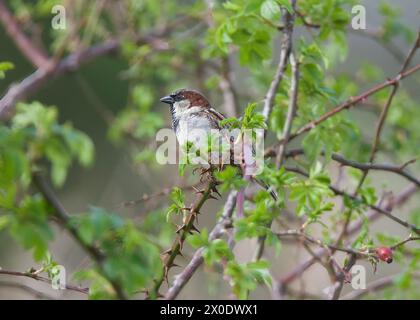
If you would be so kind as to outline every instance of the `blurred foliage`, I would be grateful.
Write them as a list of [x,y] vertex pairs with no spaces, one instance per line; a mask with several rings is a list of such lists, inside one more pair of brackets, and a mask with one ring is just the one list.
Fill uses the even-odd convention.
[[[186,86],[192,86],[204,92],[217,106],[222,95],[218,86],[223,70],[223,61],[228,58],[237,61],[247,76],[237,83],[244,88],[240,93],[243,116],[223,121],[223,125],[244,129],[267,127],[260,112],[262,100],[274,73],[272,62],[278,49],[276,43],[285,10],[294,12],[287,0],[174,1],[136,0],[116,1],[16,0],[9,3],[10,7],[25,30],[34,24],[44,25],[49,22],[52,6],[62,3],[68,11],[67,20],[69,28],[63,30],[43,29],[42,38],[49,55],[64,55],[113,39],[121,41],[120,54],[127,66],[121,76],[131,84],[126,106],[109,121],[108,138],[117,145],[129,145],[134,165],[144,165],[154,173],[158,172],[153,144],[156,131],[166,126],[164,110],[153,108],[159,95]],[[26,249],[32,251],[35,261],[40,262],[50,277],[52,268],[57,265],[48,249],[54,235],[50,219],[54,215],[53,208],[32,186],[32,175],[37,172],[47,172],[55,187],[60,187],[66,182],[68,170],[76,162],[85,167],[94,165],[94,144],[87,135],[67,123],[59,123],[57,109],[34,101],[17,105],[15,116],[0,126],[0,230],[8,231]],[[236,241],[265,236],[269,245],[280,251],[281,243],[268,225],[270,221],[279,217],[280,210],[292,205],[298,219],[310,230],[314,223],[321,227],[324,242],[329,243],[335,227],[351,212],[357,212],[356,218],[364,219],[367,206],[377,202],[379,192],[368,181],[360,191],[361,201],[344,197],[342,210],[330,199],[334,196],[329,188],[332,174],[328,169],[331,153],[337,152],[356,161],[367,162],[372,142],[347,110],[314,127],[300,142],[305,153],[299,164],[310,176],[302,177],[283,168],[277,170],[268,162],[261,176],[278,192],[279,198],[275,203],[263,190],[245,203],[245,216],[234,221]],[[171,203],[168,207],[149,212],[139,224],[102,208],[92,207],[85,213],[72,216],[71,222],[83,243],[99,248],[106,258],[101,268],[95,265],[77,272],[76,279],[89,281],[91,299],[116,298],[112,282],[119,283],[127,295],[131,296],[151,286],[162,270],[159,253],[168,246],[174,234],[174,221],[184,219],[186,197],[180,188],[174,188],[170,195]],[[347,60],[348,32],[354,0],[300,0],[297,6],[305,21],[319,27],[310,31],[301,17],[296,17],[296,27],[307,31],[309,36],[296,37],[294,44],[295,55],[300,67],[299,107],[293,126],[293,130],[319,117],[339,103],[356,94],[364,87],[384,81],[384,73],[373,64],[363,64],[351,74],[337,73],[335,67]],[[210,241],[207,229],[190,236],[187,241],[194,248],[203,248],[204,261],[210,266],[221,264],[234,294],[242,300],[261,283],[271,286],[270,264],[266,261],[239,263],[224,239]],[[385,125],[391,128],[384,133],[380,147],[398,163],[419,156],[418,104],[404,88],[399,88]],[[379,41],[390,43],[398,39],[411,45],[415,33],[401,21],[401,13],[392,5],[384,2],[377,8],[383,18],[378,33]],[[419,251],[410,250],[411,259],[404,258],[402,248],[395,254],[404,271],[395,281],[396,288],[384,292],[384,298],[419,298],[412,275],[418,270]],[[291,75],[290,66],[275,97],[275,105],[268,123],[269,138],[281,138],[286,115]],[[361,230],[352,243],[353,249],[371,247],[378,243],[389,245],[401,240],[383,233],[373,236],[369,230],[369,221],[365,219]],[[246,183],[237,175],[235,167],[228,167],[216,175],[222,183],[220,191],[239,189]],[[368,99],[373,111],[378,115],[388,96],[388,91],[382,90]],[[5,77],[14,64],[3,61],[0,65],[0,80]],[[360,171],[347,169],[350,184],[360,179]],[[419,226],[420,209],[414,209],[410,219]]]

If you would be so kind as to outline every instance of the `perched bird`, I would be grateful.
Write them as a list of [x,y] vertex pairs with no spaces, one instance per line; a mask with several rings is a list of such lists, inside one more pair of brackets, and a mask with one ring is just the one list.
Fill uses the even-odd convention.
[[[181,89],[161,98],[160,101],[170,105],[170,109],[172,117],[172,126],[177,138],[179,144],[184,147],[187,141],[194,141],[204,132],[208,134],[215,130],[221,130],[223,129],[219,122],[226,118],[223,114],[214,109],[206,98],[198,91],[190,89]],[[276,193],[270,189],[265,183],[254,176],[251,178],[268,191],[275,200],[277,199]],[[232,165],[239,167],[238,163],[233,164],[233,156],[231,155],[230,159]],[[232,145],[232,136],[226,138]]]
[[182,147],[187,141],[191,141],[193,140],[191,136],[196,128],[203,130],[207,133],[210,133],[212,129],[215,130],[221,130],[220,121],[226,118],[225,116],[214,109],[203,95],[197,91],[188,89],[180,89],[171,94],[160,99],[160,101],[169,104],[172,117],[172,127],[176,134],[178,142]]

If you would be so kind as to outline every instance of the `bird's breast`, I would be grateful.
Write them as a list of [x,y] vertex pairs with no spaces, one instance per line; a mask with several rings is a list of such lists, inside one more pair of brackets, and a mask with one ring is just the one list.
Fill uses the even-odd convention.
[[198,143],[205,140],[206,136],[211,132],[212,126],[210,119],[208,117],[201,115],[192,113],[180,117],[175,130],[178,141],[181,146],[185,145],[187,141]]

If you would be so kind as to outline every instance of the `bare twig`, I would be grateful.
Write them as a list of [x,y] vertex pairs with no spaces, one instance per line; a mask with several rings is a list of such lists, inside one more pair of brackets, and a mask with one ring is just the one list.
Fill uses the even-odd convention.
[[394,86],[398,82],[407,77],[420,70],[420,64],[418,64],[411,68],[406,71],[399,74],[393,78],[389,79],[384,82],[373,87],[361,94],[355,97],[351,98],[345,102],[335,107],[317,119],[309,122],[303,126],[290,136],[290,140],[291,140],[302,134],[311,130],[331,117],[347,109],[364,100],[371,95],[381,90],[390,86]]
[[[22,277],[30,278],[39,281],[51,284],[52,282],[50,279],[31,272],[22,272],[6,270],[0,269],[0,275],[4,275]],[[89,292],[89,288],[87,288],[71,285],[66,284],[66,289],[86,294]]]
[[[373,163],[375,159],[379,146],[382,132],[388,112],[391,106],[394,97],[399,87],[399,81],[396,81],[393,86],[385,105],[381,112],[380,116],[375,132],[375,137],[373,142],[370,156],[369,163]],[[420,45],[420,32],[419,30],[416,41],[414,45],[411,49],[399,73],[400,76],[407,68],[410,64],[416,52]],[[358,192],[365,180],[369,172],[369,168],[363,171],[363,174],[356,189],[356,193]]]
[[[417,186],[420,187],[420,179],[415,177],[404,169],[409,165],[415,162],[418,159],[412,159],[400,165],[386,164],[382,164],[362,163],[344,158],[344,157],[336,153],[333,153],[330,158],[344,166],[348,166],[362,170],[374,170],[392,172],[401,176],[412,182]],[[288,157],[295,157],[304,154],[304,150],[300,148],[294,149],[288,151],[285,156]],[[274,147],[269,147],[265,152],[265,157],[273,157],[277,155],[277,152]],[[321,151],[321,155],[325,155],[325,153]]]
[[[152,199],[159,197],[168,195],[172,192],[173,188],[174,187],[167,187],[169,188],[164,188],[160,191],[152,194],[144,194],[139,198],[135,200],[132,200],[124,202],[119,206],[123,207],[132,207],[141,203],[146,202]],[[190,190],[194,190],[200,184],[194,184],[196,185],[191,185],[181,186],[180,189],[185,191]]]
[[40,69],[48,69],[51,65],[50,61],[47,54],[42,50],[34,45],[21,29],[18,23],[13,15],[9,10],[5,4],[3,0],[0,0],[0,20],[9,36],[13,40],[20,51],[34,66]]
[[[82,65],[101,56],[113,53],[118,51],[120,47],[120,41],[117,39],[111,39],[104,42],[86,49],[71,54],[57,63],[53,68],[45,69],[40,68],[17,84],[11,85],[7,92],[0,100],[0,118],[4,117],[5,115],[18,101],[27,97],[33,93],[47,82],[58,76],[77,70]],[[168,49],[160,44],[160,38],[170,31],[166,30],[137,37],[137,43],[139,44],[150,43],[155,50],[165,50]]]
[[[399,275],[390,275],[392,276],[387,276],[379,279],[372,282],[363,290],[354,290],[340,299],[344,300],[357,300],[368,294],[376,292],[386,288],[394,284],[395,280],[398,276]],[[412,276],[417,279],[420,279],[420,274],[413,274]]]
[[341,251],[346,253],[353,254],[360,256],[360,257],[364,257],[368,255],[368,253],[364,251],[360,251],[349,248],[339,247],[335,245],[331,244],[324,243],[320,240],[312,237],[299,230],[286,230],[288,231],[278,232],[277,231],[276,236],[280,239],[282,239],[286,237],[295,237],[299,239],[303,240],[309,243],[315,244],[319,246],[324,248],[326,247],[332,249],[336,251]]
[[[414,225],[395,216],[389,211],[382,208],[378,206],[371,204],[364,203],[362,199],[353,194],[348,193],[338,189],[331,185],[329,187],[335,194],[340,196],[347,197],[359,203],[362,203],[371,209],[374,210],[387,217],[406,228],[416,233],[416,234],[420,234],[420,228]],[[298,173],[308,178],[309,174],[298,168],[286,167],[286,170]]]
[[336,154],[332,154],[332,159],[340,163],[345,166],[349,166],[355,168],[365,171],[370,170],[375,170],[386,171],[395,173],[404,177],[408,180],[412,182],[420,188],[420,180],[416,178],[406,171],[405,172],[404,168],[407,164],[399,166],[388,164],[361,163],[354,161],[346,159],[340,155]]
[[390,247],[393,251],[394,250],[410,241],[416,241],[420,240],[420,237],[415,237],[411,235],[410,236],[394,245]]
[[289,104],[286,118],[283,131],[282,138],[282,143],[280,144],[276,159],[276,167],[279,168],[283,164],[286,147],[288,142],[291,131],[293,120],[296,115],[297,107],[298,88],[299,80],[299,64],[292,52],[290,55],[290,62],[292,70],[292,76],[291,83]]
[[[281,46],[279,60],[275,74],[273,79],[268,90],[264,99],[264,105],[262,113],[267,122],[269,118],[274,105],[275,96],[282,80],[286,69],[287,65],[288,58],[291,51],[292,45],[292,37],[294,22],[295,15],[290,13],[285,9],[284,21],[284,25],[283,36],[281,42]],[[296,5],[296,0],[292,0],[291,3],[294,10]]]
[[[299,79],[299,65],[293,53],[290,53],[290,60],[292,71],[292,76],[290,88],[290,93],[289,104],[286,118],[283,131],[283,137],[282,141],[279,146],[276,159],[276,167],[279,168],[283,163],[285,156],[286,147],[288,142],[291,131],[293,120],[296,114],[297,106],[298,91]],[[266,238],[266,236],[262,236],[258,238],[256,250],[254,254],[254,260],[259,260],[263,254]],[[271,227],[272,221],[269,223],[269,227]]]
[[221,70],[221,78],[219,84],[220,89],[223,95],[223,106],[227,116],[230,117],[237,117],[239,113],[239,105],[237,93],[234,86],[234,82],[232,78],[233,76],[231,69],[229,57],[223,57],[221,63],[222,63]]

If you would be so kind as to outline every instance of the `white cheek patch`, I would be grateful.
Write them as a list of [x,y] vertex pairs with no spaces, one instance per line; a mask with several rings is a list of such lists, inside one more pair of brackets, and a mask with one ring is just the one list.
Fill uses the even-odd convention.
[[174,103],[174,116],[178,118],[182,116],[188,111],[188,107],[190,106],[190,102],[187,100],[183,100]]

